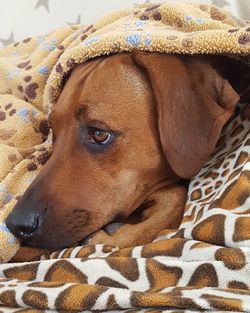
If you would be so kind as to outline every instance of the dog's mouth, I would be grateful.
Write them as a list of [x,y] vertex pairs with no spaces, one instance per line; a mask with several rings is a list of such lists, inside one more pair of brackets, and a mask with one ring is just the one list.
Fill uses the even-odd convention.
[[139,207],[132,212],[132,214],[127,217],[122,216],[121,214],[117,215],[114,219],[107,224],[105,225],[101,228],[91,233],[78,242],[78,245],[86,245],[91,244],[91,240],[96,233],[100,230],[101,230],[105,231],[108,235],[112,236],[122,225],[127,224],[136,224],[141,222],[145,219],[143,216],[143,212],[144,210],[149,208],[155,204],[155,200],[151,200],[149,201],[143,202]]
[[[108,235],[112,236],[124,223],[116,222],[110,223],[101,228],[101,230],[104,230]],[[99,230],[96,230],[85,237],[77,244],[80,245],[86,245],[91,244],[91,240],[93,237]]]

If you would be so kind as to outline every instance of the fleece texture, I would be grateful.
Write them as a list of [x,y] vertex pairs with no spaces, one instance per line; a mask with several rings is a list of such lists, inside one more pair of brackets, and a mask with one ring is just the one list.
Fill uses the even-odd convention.
[[216,149],[211,158],[198,175],[191,180],[184,216],[180,226],[176,231],[163,230],[152,243],[143,246],[124,249],[104,245],[76,247],[49,255],[36,262],[17,264],[5,263],[18,251],[19,243],[6,227],[5,219],[17,201],[49,158],[51,151],[51,135],[46,121],[51,107],[55,104],[61,92],[64,77],[75,66],[97,56],[128,51],[135,49],[165,53],[192,54],[219,54],[240,60],[246,64],[250,64],[250,24],[234,17],[217,7],[201,4],[174,3],[144,5],[117,12],[101,20],[94,25],[76,25],[54,30],[45,35],[26,39],[8,46],[0,51],[0,258],[0,309],[10,312],[17,312],[22,308],[32,307],[35,312],[53,311],[116,310],[126,310],[130,312],[171,312],[175,310],[239,311],[250,312],[250,202],[250,162],[249,158],[250,142],[250,116],[249,99],[239,104],[234,116],[224,129]]

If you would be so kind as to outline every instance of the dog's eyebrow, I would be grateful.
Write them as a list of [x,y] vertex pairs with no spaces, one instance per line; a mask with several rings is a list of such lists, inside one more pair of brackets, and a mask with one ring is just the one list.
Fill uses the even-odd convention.
[[87,112],[88,106],[85,104],[80,104],[82,105],[78,105],[75,110],[74,113],[74,114],[76,118],[76,119],[81,120],[86,118],[87,116]]

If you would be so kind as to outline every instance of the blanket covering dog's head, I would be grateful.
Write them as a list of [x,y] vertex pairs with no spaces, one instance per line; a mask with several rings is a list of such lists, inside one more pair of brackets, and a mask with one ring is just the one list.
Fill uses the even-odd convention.
[[[59,98],[68,73],[79,64],[98,56],[135,50],[151,52],[187,54],[216,54],[227,55],[246,63],[248,62],[250,37],[249,26],[214,7],[203,5],[163,4],[161,5],[150,5],[120,12],[102,20],[98,24],[85,27],[78,25],[64,29],[57,30],[45,36],[29,39],[6,48],[0,52],[3,80],[1,87],[3,110],[0,117],[7,125],[2,132],[3,142],[7,147],[2,153],[4,162],[8,162],[2,175],[2,188],[3,192],[2,203],[5,209],[2,214],[4,219],[37,172],[41,165],[45,163],[49,156],[48,149],[50,141],[43,143],[49,133],[45,122],[46,114],[55,105]],[[16,242],[12,242],[12,248],[4,258],[6,260],[12,255],[16,248]],[[18,132],[13,125],[18,122],[19,128]],[[190,177],[191,173],[184,173],[183,176]],[[174,165],[180,169],[180,164]],[[230,99],[234,97],[232,92]]]

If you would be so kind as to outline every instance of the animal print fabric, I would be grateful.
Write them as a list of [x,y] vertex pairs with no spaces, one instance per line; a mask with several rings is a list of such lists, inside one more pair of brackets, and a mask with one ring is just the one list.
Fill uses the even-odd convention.
[[11,258],[18,248],[18,243],[5,226],[4,220],[26,188],[49,158],[51,151],[51,136],[46,120],[49,107],[56,101],[63,78],[71,68],[91,57],[114,52],[130,51],[135,48],[148,51],[175,52],[191,54],[196,53],[221,53],[240,58],[247,63],[250,52],[250,25],[232,18],[222,10],[209,5],[171,4],[145,6],[117,13],[93,26],[78,25],[54,31],[45,36],[27,39],[9,46],[0,51],[0,199],[1,206],[0,249],[0,311],[5,312],[150,312],[169,312],[228,311],[250,312],[250,187],[250,162],[249,158],[250,144],[250,101],[239,104],[235,115],[223,130],[214,154],[198,175],[190,183],[187,202],[182,223],[177,231],[163,230],[153,242],[142,246],[120,249],[114,246],[90,245],[75,247],[43,256],[40,261],[17,263],[3,263]]

